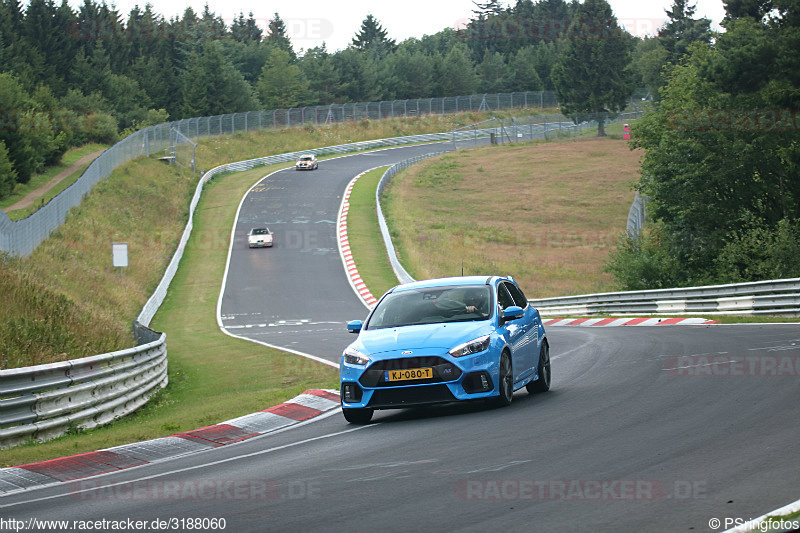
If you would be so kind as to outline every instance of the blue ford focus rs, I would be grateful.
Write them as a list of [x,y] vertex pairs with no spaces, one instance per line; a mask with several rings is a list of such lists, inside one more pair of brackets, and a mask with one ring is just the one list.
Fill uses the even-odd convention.
[[343,412],[347,421],[360,424],[369,422],[375,409],[390,409],[438,403],[484,399],[501,406],[510,405],[515,390],[526,387],[529,393],[549,391],[551,374],[548,342],[539,312],[528,303],[523,292],[512,278],[495,276],[468,276],[420,281],[398,286],[386,293],[363,322],[359,320],[348,323],[348,330],[359,336],[343,353],[340,364],[340,387]]

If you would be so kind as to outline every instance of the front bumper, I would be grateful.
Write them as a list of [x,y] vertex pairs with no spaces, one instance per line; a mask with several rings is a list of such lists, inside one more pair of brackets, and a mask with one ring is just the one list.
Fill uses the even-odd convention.
[[[366,367],[341,363],[340,368],[340,388],[342,405],[347,408],[389,409],[487,398],[498,396],[498,365],[487,351],[462,358],[454,358],[448,354],[443,354],[387,359],[372,362]],[[433,377],[429,379],[405,382],[396,385],[386,380],[385,374],[389,369],[400,370],[429,367],[433,369]]]
[[274,242],[270,241],[256,241],[254,242],[249,242],[249,246],[250,248],[259,247],[272,247]]

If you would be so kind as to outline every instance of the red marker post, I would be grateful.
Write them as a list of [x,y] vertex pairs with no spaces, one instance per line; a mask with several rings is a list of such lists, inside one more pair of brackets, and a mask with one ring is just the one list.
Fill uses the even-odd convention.
[[628,124],[624,124],[623,129],[624,132],[623,137],[626,141],[631,139],[631,132],[630,128]]

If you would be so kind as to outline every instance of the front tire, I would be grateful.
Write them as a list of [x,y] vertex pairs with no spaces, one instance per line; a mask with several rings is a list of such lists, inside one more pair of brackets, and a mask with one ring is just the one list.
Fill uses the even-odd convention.
[[504,351],[501,355],[499,366],[499,381],[498,385],[500,394],[498,398],[496,398],[494,403],[498,407],[504,407],[510,405],[513,399],[513,374],[511,357],[507,351]]
[[535,393],[547,392],[550,388],[551,378],[551,367],[549,353],[549,346],[546,340],[544,340],[541,347],[537,372],[538,372],[538,380],[528,383],[526,386],[527,391],[532,394]]
[[373,415],[374,410],[369,408],[342,408],[343,414],[345,418],[349,423],[362,425],[369,423]]

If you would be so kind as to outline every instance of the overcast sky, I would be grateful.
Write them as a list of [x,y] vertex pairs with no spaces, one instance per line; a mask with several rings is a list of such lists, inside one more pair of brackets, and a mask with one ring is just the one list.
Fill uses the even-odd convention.
[[[362,21],[370,13],[379,20],[391,38],[399,42],[407,38],[433,34],[447,27],[460,27],[468,21],[475,6],[472,0],[407,0],[396,2],[380,2],[372,0],[348,0],[341,2],[326,0],[295,0],[287,4],[260,0],[150,0],[156,12],[168,18],[181,14],[190,5],[199,15],[207,3],[212,11],[228,23],[242,11],[246,16],[251,12],[264,30],[276,11],[284,21],[296,51],[320,45],[324,40],[330,52],[345,48],[359,29]],[[653,34],[665,19],[665,11],[673,4],[673,0],[609,0],[619,21],[634,35]],[[696,0],[697,16],[707,17],[717,26],[724,15],[723,0]],[[126,17],[132,7],[138,4],[142,9],[148,0],[108,0]],[[82,0],[67,0],[75,10],[82,4]],[[503,5],[512,5],[517,2],[504,1]]]

